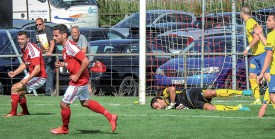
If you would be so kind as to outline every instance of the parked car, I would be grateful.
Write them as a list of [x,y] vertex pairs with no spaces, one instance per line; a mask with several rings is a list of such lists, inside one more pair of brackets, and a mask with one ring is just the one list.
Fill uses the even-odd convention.
[[202,29],[196,29],[192,28],[190,29],[184,29],[174,30],[168,31],[158,35],[157,36],[154,41],[156,41],[156,44],[161,45],[159,46],[164,47],[170,51],[168,52],[175,53],[179,53],[183,50],[191,43],[195,40],[197,40],[201,38],[202,36],[207,37],[217,36],[230,35],[232,34],[232,30],[230,29],[225,28],[215,29],[217,28],[212,29],[208,29],[204,31],[204,35],[203,36]]
[[[17,19],[13,19],[13,27],[14,29],[29,30],[35,30],[37,29],[35,21],[33,20]],[[58,24],[50,22],[45,22],[45,26],[52,27],[57,26],[55,25],[59,25]]]
[[[107,71],[101,72],[92,72],[92,76],[91,80],[93,84],[97,90],[104,90],[107,94],[111,94],[123,96],[136,96],[138,93],[139,66],[139,57],[138,55],[140,46],[139,45],[139,39],[120,39],[118,40],[104,40],[94,41],[90,42],[91,48],[95,54],[116,54],[111,56],[94,56],[94,62],[99,62],[105,66]],[[149,86],[153,83],[153,74],[157,67],[167,61],[170,58],[166,56],[146,56],[146,79]],[[165,53],[165,50],[159,49],[153,44],[147,43],[146,49],[147,53]],[[138,54],[133,56],[120,56],[121,53],[126,54]],[[98,67],[98,63],[93,65]]]
[[[212,29],[216,27],[225,26],[233,25],[232,24],[232,12],[220,12],[222,13],[218,13],[206,14],[205,17],[205,28],[208,29]],[[198,17],[196,21],[194,22],[194,26],[198,28],[202,28],[202,17]],[[240,17],[240,13],[238,12],[236,12],[236,24],[238,25],[242,25],[242,19]]]
[[[209,37],[204,39],[204,51],[202,54],[202,40],[200,39],[193,42],[184,49],[181,53],[182,57],[170,59],[170,60],[159,67],[156,71],[155,78],[155,82],[157,86],[162,87],[174,85],[182,85],[187,84],[188,87],[200,87],[201,82],[201,78],[203,81],[203,87],[210,88],[231,88],[232,82],[231,78],[232,76],[232,40],[231,35],[227,35],[223,36],[219,36]],[[245,66],[244,59],[241,55],[237,55],[236,65],[237,77],[237,87],[238,89],[247,87],[245,85]],[[242,35],[238,35],[236,39],[237,39],[236,52],[240,53],[244,51],[243,43],[244,43]],[[182,56],[185,54],[194,54],[185,58]],[[214,53],[222,53],[217,55],[210,55]],[[203,54],[204,60],[200,59]],[[203,79],[201,76],[201,72],[203,72]],[[204,66],[202,67],[202,61]]]
[[87,39],[89,41],[99,40],[112,39],[125,39],[126,37],[122,34],[117,31],[114,30],[109,28],[80,28],[80,33],[84,35]]
[[[195,15],[193,13],[180,11],[174,10],[147,10],[146,13],[146,25],[149,26],[153,27],[156,24],[162,23],[173,22],[189,23],[193,24],[193,23],[196,19]],[[133,14],[126,18],[121,21],[112,27],[111,28],[120,32],[124,35],[127,36],[129,33],[129,28],[134,27],[139,27],[139,13],[133,13]]]

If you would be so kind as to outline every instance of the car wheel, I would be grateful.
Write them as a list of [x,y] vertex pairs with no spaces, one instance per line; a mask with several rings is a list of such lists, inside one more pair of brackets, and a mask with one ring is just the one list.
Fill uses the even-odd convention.
[[4,87],[2,83],[0,81],[0,95],[4,95]]
[[134,78],[130,76],[128,76],[124,78],[121,83],[119,89],[118,96],[137,96],[138,92],[138,84]]

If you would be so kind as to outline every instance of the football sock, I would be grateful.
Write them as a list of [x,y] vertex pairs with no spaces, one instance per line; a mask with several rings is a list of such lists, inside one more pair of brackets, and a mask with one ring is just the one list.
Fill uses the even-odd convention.
[[235,110],[235,111],[239,109],[239,106],[231,106],[217,105],[213,105],[215,106],[217,111],[226,111]]
[[250,81],[251,87],[253,94],[254,98],[256,99],[260,99],[259,85],[258,84],[256,79],[249,79]]
[[30,113],[29,112],[27,106],[27,101],[25,96],[19,98],[19,103],[22,108],[24,114]]
[[224,97],[232,95],[242,95],[242,91],[229,89],[217,89],[216,91],[217,97]]
[[109,112],[102,106],[97,102],[93,100],[89,100],[88,108],[93,111],[104,115],[109,121],[112,119],[112,116],[110,112]]
[[69,126],[68,128],[70,119],[71,112],[70,107],[66,107],[68,108],[62,108],[61,113],[62,120],[63,122],[63,127],[62,125],[63,130],[68,130]]
[[17,114],[17,109],[19,98],[19,94],[11,94],[11,104],[12,108],[10,112],[10,114],[15,115]]

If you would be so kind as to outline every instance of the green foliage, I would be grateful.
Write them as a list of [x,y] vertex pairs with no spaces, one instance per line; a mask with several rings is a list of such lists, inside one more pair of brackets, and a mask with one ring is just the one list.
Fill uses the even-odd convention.
[[[29,109],[32,115],[17,117],[1,118],[0,123],[1,127],[0,130],[1,138],[6,139],[35,139],[39,138],[44,139],[54,138],[75,139],[99,138],[102,139],[146,139],[157,138],[159,139],[176,138],[180,139],[185,138],[207,138],[211,139],[215,138],[240,138],[244,139],[259,138],[271,138],[274,134],[274,111],[271,106],[268,108],[266,117],[260,119],[256,117],[260,106],[256,106],[248,105],[254,100],[245,97],[240,100],[232,100],[214,99],[213,104],[237,105],[241,102],[251,108],[251,112],[235,111],[228,111],[224,112],[197,110],[163,110],[159,111],[151,109],[148,103],[146,105],[134,105],[133,102],[139,97],[92,97],[90,98],[96,100],[111,112],[119,114],[117,131],[111,134],[111,128],[105,117],[81,106],[79,101],[75,101],[71,106],[72,113],[70,123],[70,133],[66,135],[60,135],[56,136],[50,134],[49,129],[61,126],[61,120],[59,103],[61,97],[27,96]],[[0,96],[0,110],[2,115],[10,111],[10,96]],[[17,110],[21,112],[20,105]],[[146,98],[149,103],[151,98]]]
[[[116,24],[117,23],[126,17],[133,13],[138,12],[139,12],[139,1],[137,0],[98,0],[99,6],[100,6],[99,11],[99,17],[100,26],[105,27],[109,27]],[[148,10],[151,9],[163,9],[180,10],[188,12],[192,12],[197,16],[201,15],[202,11],[202,1],[200,0],[147,0],[147,4],[146,6]],[[231,6],[231,0],[206,0],[206,13],[221,12],[230,12],[232,7]],[[247,5],[251,6],[252,10],[255,10],[267,7],[271,7],[274,2],[274,0],[266,0],[262,1],[254,0],[240,0],[236,1],[236,9],[238,12],[242,4],[243,3]]]

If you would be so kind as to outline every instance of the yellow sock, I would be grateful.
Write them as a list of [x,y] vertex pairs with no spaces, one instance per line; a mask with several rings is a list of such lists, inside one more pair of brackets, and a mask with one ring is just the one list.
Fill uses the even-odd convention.
[[267,88],[264,95],[263,103],[265,104],[269,104],[270,102],[270,97],[269,93],[268,88]]
[[257,79],[250,79],[251,88],[255,99],[260,99],[260,97],[259,86],[256,80]]
[[233,111],[239,110],[239,106],[231,106],[217,105],[213,105],[215,106],[217,111],[226,111],[235,110]]
[[217,97],[224,97],[232,95],[242,95],[242,91],[229,89],[217,89],[216,91]]

